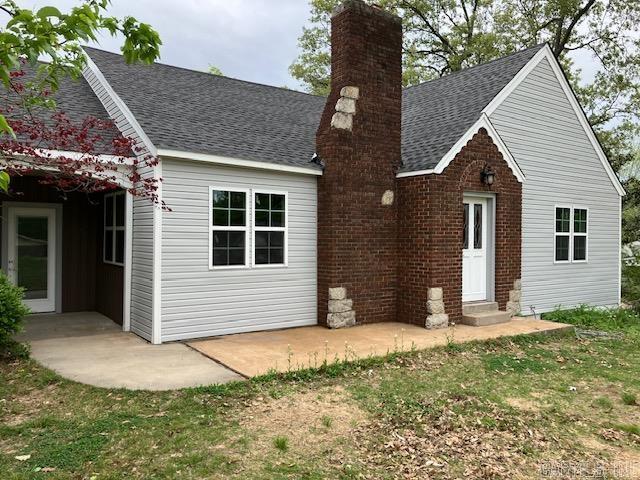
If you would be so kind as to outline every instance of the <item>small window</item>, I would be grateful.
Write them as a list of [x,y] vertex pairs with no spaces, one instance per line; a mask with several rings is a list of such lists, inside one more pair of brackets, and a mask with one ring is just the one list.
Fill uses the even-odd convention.
[[104,195],[104,228],[103,251],[103,261],[107,263],[122,266],[124,265],[125,249],[125,192],[117,192]]
[[555,212],[555,261],[560,263],[579,262],[585,262],[587,258],[588,213],[587,209],[571,207],[556,207]]
[[482,241],[483,233],[482,229],[483,221],[483,209],[481,204],[474,204],[474,249],[482,249]]
[[247,265],[247,192],[243,191],[216,189],[211,189],[211,267],[239,267]]
[[286,265],[287,232],[286,217],[287,199],[286,194],[282,193],[254,192],[254,265]]

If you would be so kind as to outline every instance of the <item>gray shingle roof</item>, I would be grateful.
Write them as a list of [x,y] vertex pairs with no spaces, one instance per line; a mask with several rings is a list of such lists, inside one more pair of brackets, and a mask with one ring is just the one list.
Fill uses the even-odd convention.
[[432,169],[449,150],[480,117],[482,111],[490,102],[544,45],[538,45],[511,55],[453,73],[438,79],[405,89],[403,97],[402,141],[402,166],[400,171],[415,171]]
[[[310,160],[315,150],[315,135],[326,98],[274,87],[267,86],[156,63],[150,66],[125,64],[120,55],[92,48],[85,49],[114,89],[127,105],[156,147],[295,166],[317,168]],[[535,54],[543,45],[538,46],[428,82],[403,90],[402,163],[401,172],[431,169],[479,118],[482,110]]]
[[[57,112],[64,112],[74,125],[79,125],[90,116],[105,121],[111,121],[108,114],[88,83],[82,77],[76,80],[66,77],[60,80],[59,87],[52,95],[56,103],[55,110],[36,107],[31,112],[49,126],[53,126],[52,116]],[[92,134],[98,134],[104,139],[95,145],[96,153],[113,153],[112,140],[120,134],[115,126],[111,130],[93,130]],[[26,83],[35,79],[35,68],[30,66],[24,66],[26,74],[22,81]],[[24,111],[17,110],[13,116],[17,118],[23,117]]]
[[126,65],[120,55],[86,47],[87,52],[116,92],[126,104],[156,147],[310,168],[320,168],[310,162],[315,150],[315,135],[325,102],[324,98],[281,88],[267,86],[156,63],[152,65]]

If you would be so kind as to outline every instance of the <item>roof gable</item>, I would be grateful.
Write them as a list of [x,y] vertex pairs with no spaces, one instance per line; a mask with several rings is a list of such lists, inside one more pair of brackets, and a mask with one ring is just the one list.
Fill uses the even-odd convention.
[[483,110],[544,45],[539,45],[499,59],[450,74],[438,79],[405,89],[403,99],[402,158],[403,164],[399,172],[421,171],[434,169],[456,143],[479,119]]

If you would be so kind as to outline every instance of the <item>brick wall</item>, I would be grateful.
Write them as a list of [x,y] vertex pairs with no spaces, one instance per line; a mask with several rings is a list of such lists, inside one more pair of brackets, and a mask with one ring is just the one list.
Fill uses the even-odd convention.
[[[495,298],[501,309],[505,309],[514,280],[520,278],[521,270],[521,186],[485,130],[481,128],[460,152],[442,174],[399,178],[398,183],[399,232],[398,238],[399,254],[398,274],[399,278],[397,320],[423,325],[427,316],[426,305],[428,287],[443,287],[445,306],[451,321],[460,320],[462,313],[462,258],[463,192],[491,192],[495,194],[496,204],[495,235]],[[496,172],[496,181],[490,188],[481,182],[481,172],[486,164]]]
[[[381,199],[386,190],[396,190],[395,173],[400,163],[401,125],[401,66],[402,28],[397,18],[357,0],[350,0],[345,3],[332,19],[332,86],[317,135],[317,152],[325,165],[324,173],[318,182],[318,307],[320,324],[326,322],[329,287],[346,287],[349,298],[353,299],[357,323],[394,321],[396,316],[397,260],[397,205],[383,206]],[[332,128],[331,121],[341,89],[347,85],[360,88],[351,131]]]

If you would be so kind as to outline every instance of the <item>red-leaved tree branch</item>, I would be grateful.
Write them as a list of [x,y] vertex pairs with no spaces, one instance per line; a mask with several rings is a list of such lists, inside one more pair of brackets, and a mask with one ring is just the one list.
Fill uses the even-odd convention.
[[0,114],[5,116],[15,135],[0,135],[0,169],[4,169],[11,177],[31,176],[41,184],[52,186],[63,194],[73,192],[94,193],[123,188],[136,197],[145,198],[155,205],[168,210],[167,206],[160,200],[158,192],[161,179],[152,175],[153,169],[158,163],[158,158],[147,153],[130,138],[124,137],[111,121],[88,116],[80,121],[73,121],[62,111],[52,109],[51,95],[50,91],[38,89],[36,82],[27,81],[24,70],[11,72],[10,88],[4,94],[0,108]]

